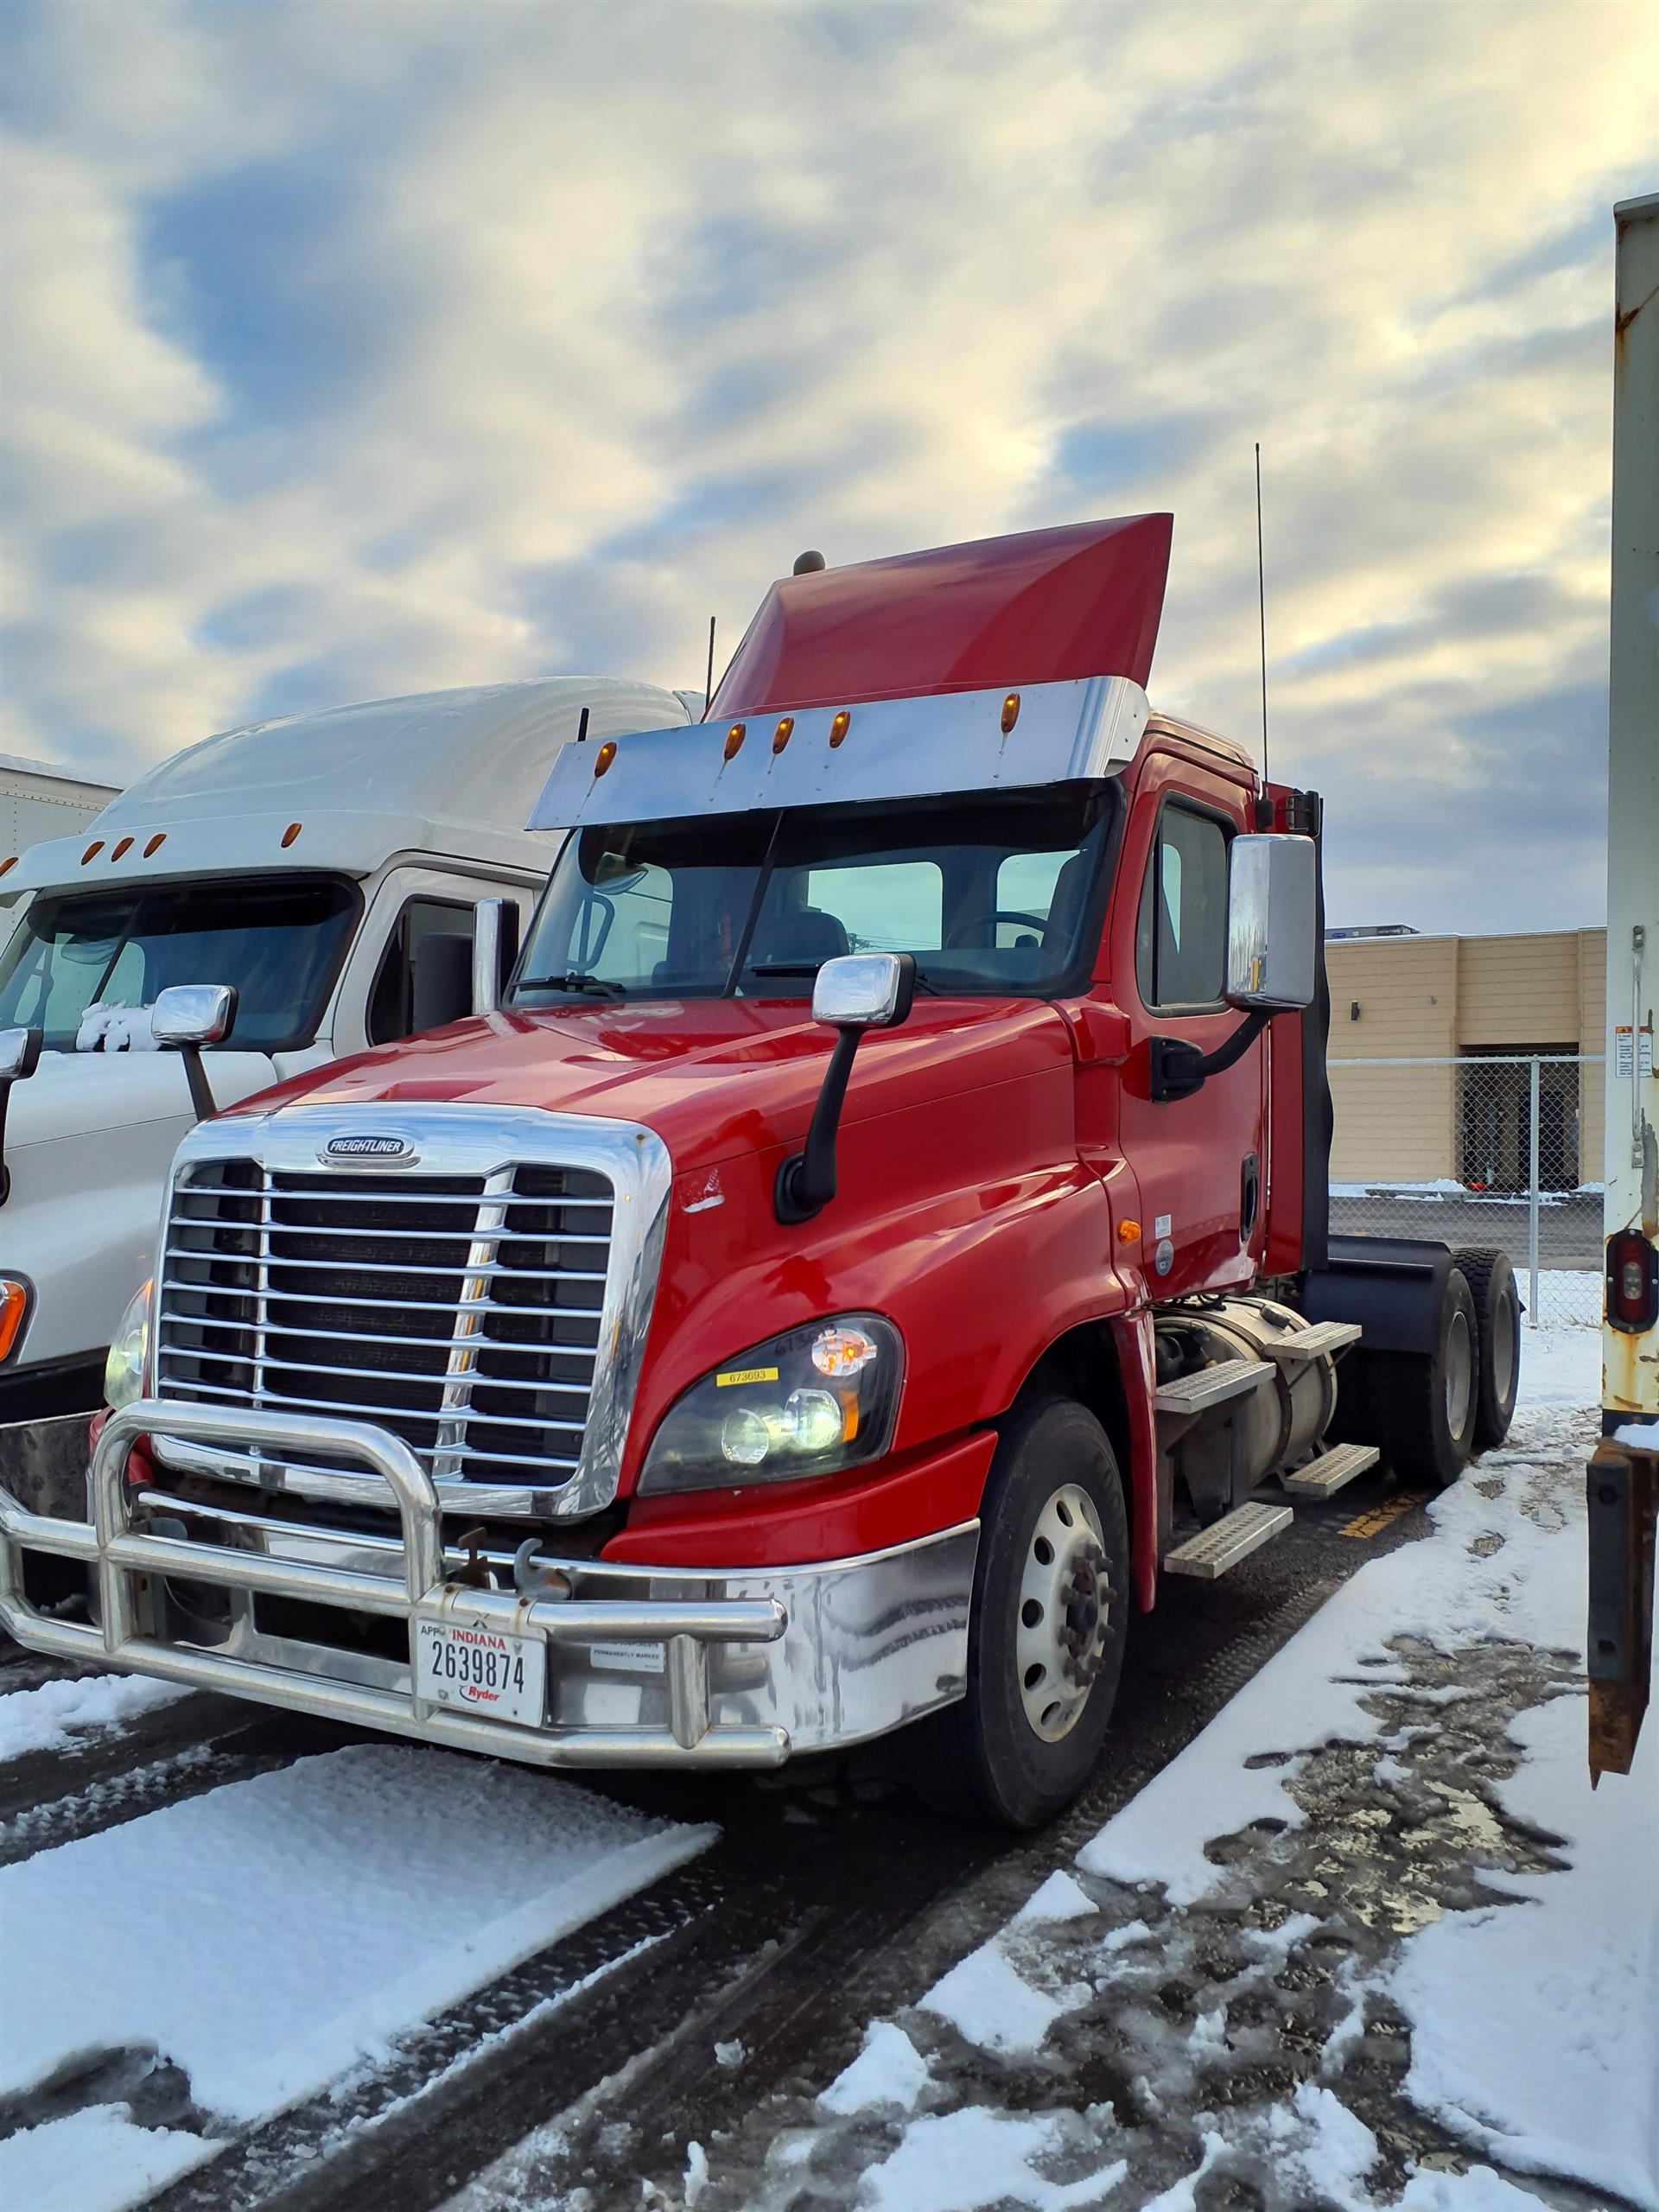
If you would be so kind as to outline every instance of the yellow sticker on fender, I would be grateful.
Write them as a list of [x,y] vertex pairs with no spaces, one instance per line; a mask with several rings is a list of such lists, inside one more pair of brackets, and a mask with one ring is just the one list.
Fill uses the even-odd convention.
[[715,1378],[716,1387],[726,1387],[762,1382],[779,1380],[779,1369],[773,1366],[721,1373],[717,1373]]

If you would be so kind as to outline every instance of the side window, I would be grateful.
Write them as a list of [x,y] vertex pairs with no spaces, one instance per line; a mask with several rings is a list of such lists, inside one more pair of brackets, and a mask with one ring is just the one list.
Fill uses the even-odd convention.
[[1172,803],[1163,808],[1144,883],[1137,928],[1136,971],[1141,1002],[1151,1009],[1215,1006],[1222,1001],[1225,975],[1228,893],[1228,847],[1225,831],[1217,820]]
[[472,1008],[471,968],[474,911],[470,905],[419,897],[406,903],[384,955],[370,998],[366,1033],[371,1045],[385,1044],[464,1017]]

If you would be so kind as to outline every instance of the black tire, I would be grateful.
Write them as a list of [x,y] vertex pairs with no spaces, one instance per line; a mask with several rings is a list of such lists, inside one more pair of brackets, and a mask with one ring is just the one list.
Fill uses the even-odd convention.
[[1442,1490],[1456,1481],[1472,1454],[1478,1391],[1478,1323],[1470,1287],[1455,1266],[1447,1276],[1436,1325],[1435,1349],[1432,1354],[1378,1353],[1372,1371],[1373,1405],[1378,1423],[1376,1437],[1384,1459],[1399,1478]]
[[1453,1252],[1454,1264],[1466,1280],[1476,1310],[1479,1361],[1473,1449],[1478,1452],[1502,1445],[1510,1429],[1518,1390],[1521,1355],[1521,1303],[1511,1262],[1503,1251],[1490,1248],[1464,1248]]
[[[937,1808],[1021,1829],[1038,1827],[1061,1811],[1082,1789],[1096,1764],[1109,1726],[1122,1667],[1130,1588],[1128,1530],[1121,1478],[1109,1440],[1095,1416],[1073,1399],[1043,1395],[1017,1408],[1006,1423],[986,1487],[969,1625],[966,1696],[915,1729],[912,1778],[921,1795]],[[1087,1594],[1074,1601],[1079,1610],[1047,1612],[1027,1592],[1039,1559],[1041,1531],[1067,1489],[1080,1491],[1094,1508],[1098,1536],[1072,1511],[1072,1547],[1050,1570],[1058,1574],[1070,1564],[1093,1585],[1100,1618],[1090,1619]],[[1020,1668],[1020,1637],[1035,1636],[1046,1620],[1088,1637],[1079,1678],[1077,1656],[1060,1663],[1048,1726],[1065,1732],[1046,1737],[1027,1708],[1040,1689]],[[1081,1693],[1080,1707],[1068,1720],[1065,1709]]]

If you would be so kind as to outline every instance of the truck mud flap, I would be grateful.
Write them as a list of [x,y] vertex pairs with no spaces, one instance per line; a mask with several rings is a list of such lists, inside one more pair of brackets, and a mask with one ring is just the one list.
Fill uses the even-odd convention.
[[1359,1323],[1363,1332],[1361,1352],[1350,1358],[1379,1351],[1432,1355],[1436,1349],[1446,1282],[1453,1262],[1450,1249],[1442,1243],[1423,1240],[1334,1236],[1329,1239],[1329,1264],[1305,1277],[1300,1308],[1311,1324],[1335,1321]]
[[1656,1520],[1659,1517],[1659,1440],[1653,1449],[1605,1438],[1592,1459],[1587,1471],[1588,1597],[1586,1655],[1589,1700],[1589,1764],[1592,1783],[1605,1772],[1629,1774],[1649,1698],[1655,1605]]

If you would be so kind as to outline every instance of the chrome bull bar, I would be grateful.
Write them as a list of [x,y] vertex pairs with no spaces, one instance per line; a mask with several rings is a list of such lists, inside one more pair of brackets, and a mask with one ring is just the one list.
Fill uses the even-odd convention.
[[[600,1601],[478,1589],[447,1579],[439,1493],[408,1444],[385,1429],[356,1422],[144,1398],[111,1414],[99,1436],[89,1473],[91,1524],[31,1513],[0,1488],[0,1625],[27,1647],[445,1745],[547,1767],[778,1766],[790,1755],[790,1736],[780,1726],[709,1724],[709,1645],[774,1643],[785,1635],[789,1616],[778,1599]],[[136,1531],[130,1525],[124,1469],[137,1439],[156,1433],[209,1445],[269,1445],[273,1459],[294,1450],[346,1457],[382,1478],[396,1503],[402,1535],[403,1579]],[[669,1726],[526,1727],[438,1706],[416,1694],[417,1638],[423,1620],[580,1645],[619,1639],[664,1646]],[[404,1620],[408,1633],[409,1688],[388,1688],[162,1641],[145,1631],[140,1577],[177,1579]],[[85,1562],[96,1570],[101,1619],[96,1627],[41,1615],[23,1593],[21,1553],[27,1548]]]

